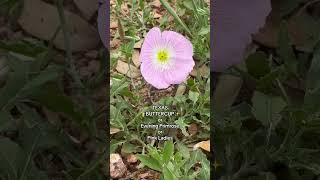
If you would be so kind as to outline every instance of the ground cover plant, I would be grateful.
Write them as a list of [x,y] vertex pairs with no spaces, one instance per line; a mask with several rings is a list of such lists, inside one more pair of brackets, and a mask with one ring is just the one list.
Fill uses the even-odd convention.
[[[254,41],[242,65],[232,67],[222,73],[214,73],[217,81],[215,88],[214,97],[221,95],[220,89],[234,88],[227,97],[235,97],[231,103],[218,101],[213,101],[214,115],[213,113],[214,149],[216,161],[214,164],[216,179],[240,180],[259,179],[264,180],[269,179],[287,180],[291,179],[304,180],[312,180],[319,179],[320,170],[319,143],[319,77],[320,73],[319,64],[320,60],[319,1],[272,1],[272,10],[264,27],[252,37]],[[219,77],[229,75],[237,79],[229,79],[229,83]],[[232,85],[235,81],[242,85]]]
[[[107,155],[106,127],[107,123],[105,119],[107,106],[106,99],[106,64],[108,55],[101,43],[96,28],[96,16],[97,4],[90,3],[85,5],[76,3],[72,1],[51,1],[29,0],[23,1],[5,0],[0,2],[0,162],[0,180],[7,180],[84,179],[107,179],[106,162]],[[72,29],[68,28],[70,24],[75,23]],[[75,44],[74,38],[78,38]],[[87,10],[93,8],[92,12]],[[80,35],[73,32],[77,31]]]
[[[110,59],[111,79],[110,106],[111,118],[110,122],[111,144],[110,152],[114,158],[110,163],[110,169],[111,177],[129,176],[134,179],[146,178],[155,179],[209,179],[210,171],[207,151],[209,151],[210,121],[210,64],[210,13],[209,2],[201,0],[171,1],[162,0],[158,1],[118,1],[110,1],[111,6],[110,29]],[[164,31],[175,31],[188,40],[193,47],[193,59],[195,63],[192,72],[177,83],[162,84],[147,77],[151,72],[144,73],[143,68],[145,61],[140,54],[144,52],[144,44],[150,31]],[[153,105],[167,106],[169,111],[178,112],[178,116],[160,119],[163,124],[178,124],[181,128],[165,130],[163,133],[174,137],[172,141],[150,141],[145,138],[156,134],[156,130],[140,128],[141,123],[150,124],[158,124],[159,117],[143,117],[144,112],[152,111]],[[123,159],[126,169],[119,173],[112,167],[119,164],[119,155]],[[167,53],[164,49],[159,56],[162,64],[166,58]],[[193,61],[189,61],[191,66]]]

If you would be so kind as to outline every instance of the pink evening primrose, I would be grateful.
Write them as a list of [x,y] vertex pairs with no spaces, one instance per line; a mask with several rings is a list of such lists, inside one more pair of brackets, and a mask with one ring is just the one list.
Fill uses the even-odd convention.
[[161,31],[158,27],[154,27],[148,32],[142,45],[140,56],[141,66],[141,71],[142,75],[147,82],[158,89],[163,89],[167,88],[172,84],[179,84],[186,80],[189,74],[192,70],[195,64],[193,58],[193,47],[190,41],[180,34],[176,32],[172,31]]

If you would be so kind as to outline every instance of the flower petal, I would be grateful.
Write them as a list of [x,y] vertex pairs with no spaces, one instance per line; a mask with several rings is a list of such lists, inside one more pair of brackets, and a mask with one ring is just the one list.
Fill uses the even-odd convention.
[[151,60],[152,53],[154,52],[154,48],[158,46],[160,46],[159,45],[161,41],[161,32],[159,28],[157,27],[155,27],[151,29],[147,34],[141,48],[141,53],[140,58],[141,56],[141,62],[147,61]]
[[193,61],[192,57],[187,58],[179,57],[175,59],[175,63],[173,67],[168,70],[163,72],[163,76],[166,82],[170,84],[179,84],[185,81],[192,70],[195,64],[194,59]]
[[176,56],[185,57],[192,57],[193,55],[193,47],[190,41],[187,39],[182,35],[176,32],[172,31],[166,31],[162,32],[162,43],[171,46],[174,50],[175,48]]
[[155,87],[159,89],[165,89],[169,87],[171,85],[163,79],[163,73],[160,71],[154,68],[154,66],[151,61],[146,61],[141,64],[141,73],[145,80],[149,83]]

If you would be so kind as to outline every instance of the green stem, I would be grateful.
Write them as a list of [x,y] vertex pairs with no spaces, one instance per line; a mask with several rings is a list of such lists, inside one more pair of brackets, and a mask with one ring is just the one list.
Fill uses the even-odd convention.
[[[62,29],[63,30],[65,47],[66,51],[66,60],[70,68],[70,73],[74,81],[75,81],[76,87],[80,89],[81,91],[81,93],[86,99],[87,110],[89,111],[89,114],[93,114],[93,111],[91,103],[88,95],[89,95],[88,89],[86,89],[86,88],[82,82],[76,70],[75,64],[73,59],[72,56],[72,50],[70,40],[70,33],[68,29],[67,23],[65,17],[63,4],[63,0],[57,0],[57,8],[59,15],[60,20]],[[93,130],[96,135],[96,132],[97,134],[95,121],[92,121]]]

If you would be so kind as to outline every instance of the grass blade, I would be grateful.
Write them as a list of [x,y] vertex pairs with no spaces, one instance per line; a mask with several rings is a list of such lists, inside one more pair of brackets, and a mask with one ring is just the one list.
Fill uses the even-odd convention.
[[192,33],[191,32],[184,22],[181,20],[177,14],[166,0],[160,0],[161,3],[165,8],[179,23],[190,36],[192,37]]

